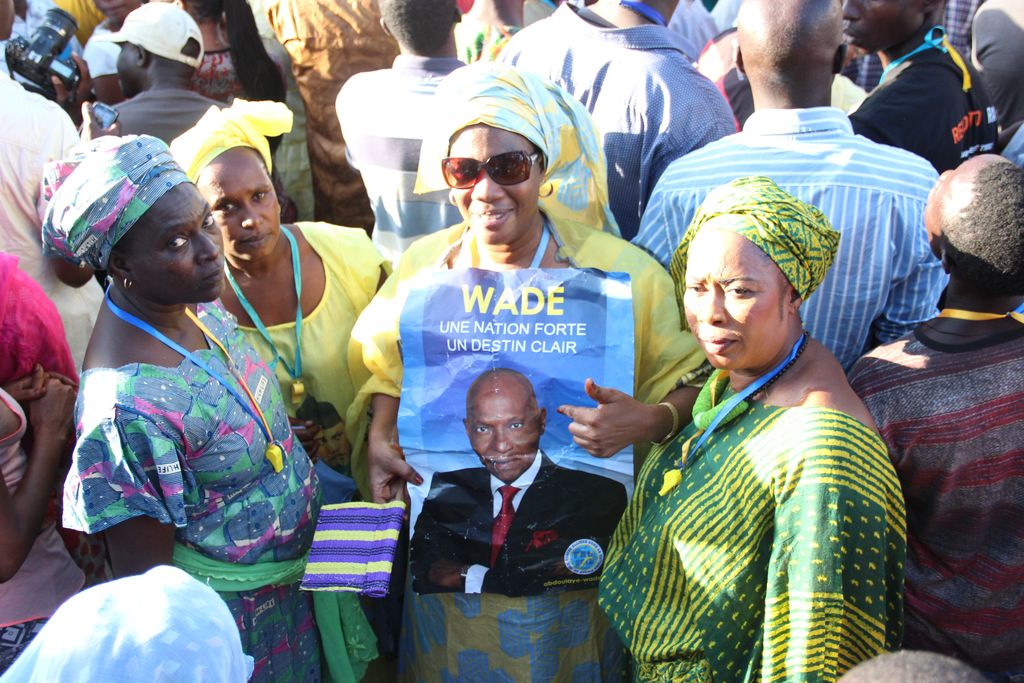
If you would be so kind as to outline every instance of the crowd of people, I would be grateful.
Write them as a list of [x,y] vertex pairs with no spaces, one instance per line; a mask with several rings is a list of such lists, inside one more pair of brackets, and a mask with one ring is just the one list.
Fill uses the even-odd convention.
[[[0,0],[0,39],[10,39],[0,96],[0,682],[45,681],[565,681],[727,682],[732,681],[1024,681],[1024,2],[1002,0]],[[427,321],[406,315],[411,301],[443,276],[536,273],[615,274],[628,290],[632,320],[609,322],[605,333],[632,351],[626,359],[593,351],[603,364],[631,365],[631,388],[572,377],[585,404],[547,405],[539,370],[494,362],[458,392],[470,467],[430,472],[406,457],[404,380]],[[388,597],[303,590],[302,580],[323,506],[337,503],[398,504],[420,487],[426,499],[397,541]],[[50,71],[26,68],[18,42],[61,38]],[[632,448],[627,485],[587,468]],[[579,469],[540,445],[557,428],[579,453]]]

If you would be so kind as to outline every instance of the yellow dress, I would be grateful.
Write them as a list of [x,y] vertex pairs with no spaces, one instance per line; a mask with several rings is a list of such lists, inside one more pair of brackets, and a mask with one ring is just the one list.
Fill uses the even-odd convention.
[[[514,599],[498,594],[406,594],[399,658],[399,681],[437,681],[489,676],[496,680],[585,680],[624,681],[626,661],[623,646],[596,605],[596,590],[592,589]],[[552,226],[552,237],[559,247],[559,257],[573,266],[628,273],[632,283],[635,345],[634,397],[646,402],[659,401],[679,384],[699,383],[704,358],[692,336],[682,328],[671,281],[666,271],[644,252],[621,239],[577,223],[564,221]],[[396,269],[356,324],[350,344],[349,366],[360,388],[346,418],[354,443],[360,443],[365,434],[367,408],[374,393],[399,397],[403,373],[400,351],[399,318],[409,290],[417,285],[417,274],[443,268],[452,249],[464,236],[466,225],[458,225],[418,240],[404,253]],[[356,480],[365,483],[366,459],[353,461]]]
[[[247,339],[275,371],[288,409],[289,416],[312,421],[321,427],[319,456],[337,471],[350,476],[351,450],[345,431],[345,414],[356,394],[349,370],[347,352],[348,339],[357,318],[374,296],[385,261],[362,229],[341,227],[325,223],[302,222],[295,224],[324,264],[326,280],[323,296],[311,313],[303,318],[302,341],[302,380],[305,390],[304,398],[298,407],[291,402],[293,380],[282,363],[276,361],[274,352],[255,327],[240,326]],[[290,322],[267,327],[278,353],[291,363],[295,356],[295,323]]]

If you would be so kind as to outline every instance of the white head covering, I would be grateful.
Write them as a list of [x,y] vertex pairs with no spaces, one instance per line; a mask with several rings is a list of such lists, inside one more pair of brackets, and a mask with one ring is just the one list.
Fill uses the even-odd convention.
[[74,596],[61,606],[22,654],[0,679],[0,683],[108,683],[245,683],[253,672],[253,659],[243,653],[238,629],[226,605],[216,592],[175,567],[159,566],[143,574],[98,585]]

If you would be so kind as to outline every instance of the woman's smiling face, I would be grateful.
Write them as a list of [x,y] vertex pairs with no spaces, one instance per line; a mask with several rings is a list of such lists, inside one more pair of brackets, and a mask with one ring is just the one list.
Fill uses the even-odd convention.
[[[494,181],[487,172],[483,172],[475,186],[465,189],[451,189],[451,197],[471,230],[481,242],[490,245],[513,245],[529,237],[535,229],[539,231],[543,225],[538,205],[540,187],[544,179],[540,160],[533,162],[528,179],[513,185],[502,185]],[[484,125],[474,125],[460,131],[453,137],[449,152],[450,156],[470,158],[483,162],[498,154],[515,151],[533,154],[536,150],[531,142],[518,134]]]

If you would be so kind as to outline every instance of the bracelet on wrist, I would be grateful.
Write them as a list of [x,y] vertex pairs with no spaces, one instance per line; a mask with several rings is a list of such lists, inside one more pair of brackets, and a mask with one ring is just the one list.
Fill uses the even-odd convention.
[[658,406],[665,406],[670,412],[672,420],[672,425],[666,436],[659,441],[653,442],[659,445],[663,445],[669,442],[678,433],[680,424],[680,417],[677,409],[671,402],[660,402]]

